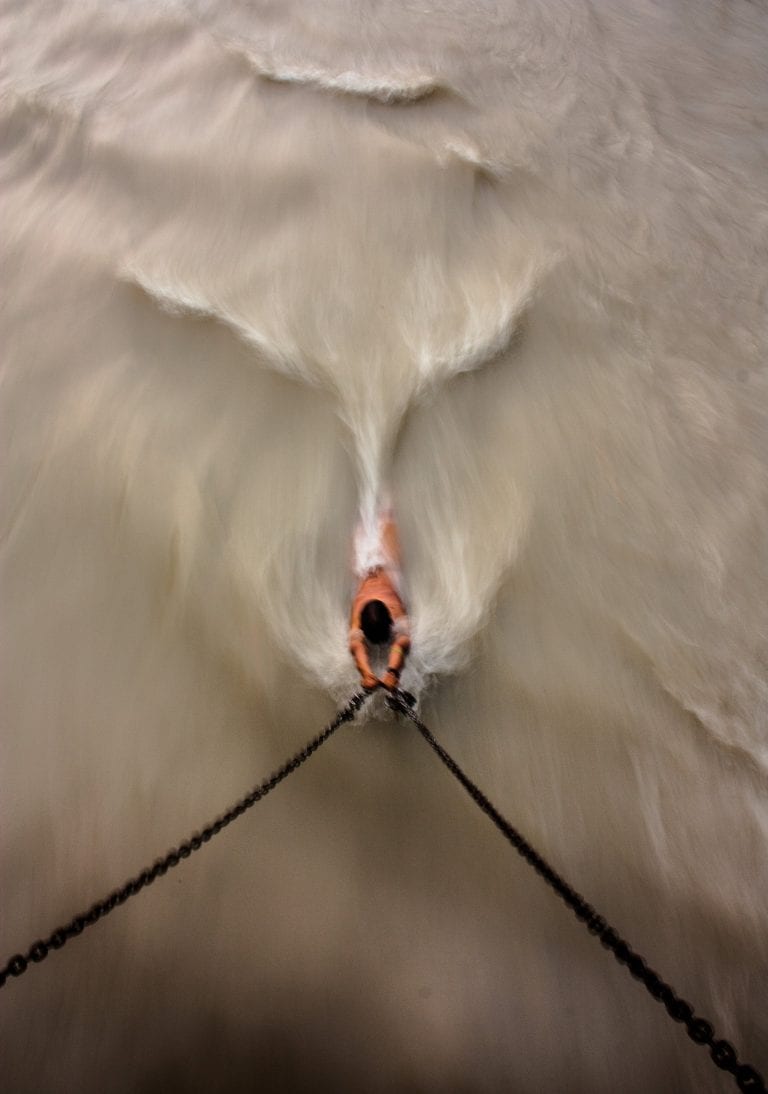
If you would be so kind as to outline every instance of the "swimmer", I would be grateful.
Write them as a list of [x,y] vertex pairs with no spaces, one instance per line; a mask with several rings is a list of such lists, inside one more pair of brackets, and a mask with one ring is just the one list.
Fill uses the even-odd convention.
[[[399,544],[392,509],[388,506],[380,514],[374,535],[370,535],[361,524],[356,534],[356,569],[359,582],[353,601],[350,621],[349,648],[361,677],[363,688],[373,690],[381,685],[390,691],[395,691],[410,648],[410,624],[400,593]],[[386,674],[380,680],[370,666],[371,647],[381,647],[389,645]]]

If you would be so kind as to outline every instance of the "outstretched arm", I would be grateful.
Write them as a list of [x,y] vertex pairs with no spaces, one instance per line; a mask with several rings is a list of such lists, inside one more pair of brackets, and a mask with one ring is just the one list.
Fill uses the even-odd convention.
[[397,688],[399,683],[399,678],[405,663],[410,647],[410,636],[405,632],[396,637],[390,648],[387,671],[382,681],[383,686],[390,690]]
[[372,689],[378,686],[379,682],[371,669],[366,643],[360,631],[353,631],[350,637],[349,648],[361,677],[362,685],[365,689]]

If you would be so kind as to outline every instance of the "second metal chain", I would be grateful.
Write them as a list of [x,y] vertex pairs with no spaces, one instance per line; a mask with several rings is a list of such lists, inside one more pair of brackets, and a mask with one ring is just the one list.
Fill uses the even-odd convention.
[[65,925],[53,931],[49,937],[34,942],[25,953],[18,953],[11,957],[0,971],[0,989],[11,978],[18,978],[34,963],[41,963],[52,950],[61,949],[67,941],[77,936],[152,883],[204,845],[214,836],[258,802],[309,758],[342,724],[353,719],[367,699],[366,693],[357,693],[326,728],[273,774],[255,787],[243,798],[215,820],[183,842],[108,896],[92,905],[88,911],[76,916]]
[[410,719],[431,748],[481,809],[512,845],[585,925],[629,972],[636,979],[640,981],[655,1000],[663,1004],[674,1021],[685,1024],[688,1036],[697,1044],[709,1047],[711,1058],[717,1067],[732,1074],[740,1090],[752,1094],[767,1094],[763,1078],[755,1068],[746,1063],[739,1063],[737,1052],[731,1043],[723,1039],[716,1039],[711,1022],[695,1014],[693,1007],[676,993],[646,962],[590,904],[559,875],[531,845],[498,811],[473,781],[469,778],[418,717],[405,697],[397,693],[389,699],[389,705]]

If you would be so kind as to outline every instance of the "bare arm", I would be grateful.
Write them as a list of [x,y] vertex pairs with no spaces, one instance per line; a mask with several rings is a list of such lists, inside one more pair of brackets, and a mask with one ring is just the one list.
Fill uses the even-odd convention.
[[359,632],[353,632],[349,644],[349,650],[352,655],[361,678],[362,683],[364,688],[372,688],[377,686],[378,681],[371,669],[366,643],[362,636],[358,636]]
[[387,672],[382,682],[389,690],[398,686],[399,678],[405,663],[410,647],[410,636],[406,633],[401,633],[395,639],[391,646],[388,659]]

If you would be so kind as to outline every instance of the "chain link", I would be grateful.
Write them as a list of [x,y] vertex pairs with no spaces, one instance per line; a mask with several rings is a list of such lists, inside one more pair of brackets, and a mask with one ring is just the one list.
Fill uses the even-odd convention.
[[535,871],[561,898],[575,915],[614,957],[634,978],[642,983],[653,998],[663,1005],[672,1019],[685,1025],[688,1036],[697,1044],[708,1047],[713,1061],[717,1067],[733,1075],[739,1090],[751,1094],[767,1094],[763,1077],[748,1063],[740,1063],[734,1046],[724,1039],[716,1040],[713,1027],[707,1020],[696,1015],[692,1006],[678,995],[608,923],[590,904],[561,877],[531,845],[498,811],[440,744],[416,714],[409,696],[396,692],[388,701],[391,708],[408,717],[442,762],[461,784],[473,800]]
[[88,911],[76,916],[67,924],[54,930],[48,938],[35,941],[24,954],[19,953],[12,956],[0,972],[0,989],[11,978],[18,978],[33,964],[42,962],[52,950],[60,949],[69,940],[79,935],[86,927],[91,926],[188,857],[263,798],[285,778],[300,766],[344,723],[353,719],[368,697],[366,693],[362,692],[355,695],[327,727],[273,774],[215,820],[183,842],[104,899],[96,902]]

